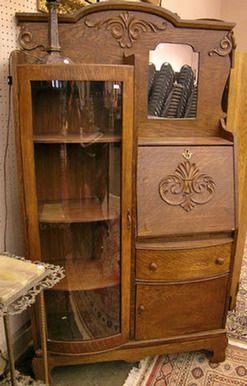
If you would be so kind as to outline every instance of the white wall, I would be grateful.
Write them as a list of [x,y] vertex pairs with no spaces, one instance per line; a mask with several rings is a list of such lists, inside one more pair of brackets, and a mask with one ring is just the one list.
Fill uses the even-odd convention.
[[177,13],[180,17],[185,19],[208,18],[214,18],[236,23],[236,27],[234,29],[234,34],[236,39],[237,45],[237,50],[242,51],[247,51],[247,41],[246,37],[247,33],[247,0],[185,0],[162,0],[162,6],[173,12]]
[[247,51],[247,41],[246,37],[247,33],[247,0],[222,0],[222,4],[221,13],[223,19],[231,21],[236,22],[236,26],[234,29],[234,34],[236,39],[237,45],[237,51]]
[[[4,158],[6,147],[9,101],[9,91],[7,83],[8,69],[8,64],[10,52],[17,47],[16,34],[17,36],[17,30],[14,16],[16,11],[35,11],[36,7],[36,0],[1,0],[0,5],[0,34],[1,38],[0,61],[0,149],[0,251],[6,250],[11,253],[18,255],[23,255],[23,235],[21,227],[18,191],[18,180],[16,162],[15,137],[13,125],[13,118],[11,118],[9,132],[9,143],[7,155],[6,174],[7,204],[8,211],[7,216],[7,226],[6,249],[4,245],[5,212],[4,193]],[[24,314],[11,320],[13,333],[27,320],[27,316]],[[3,331],[2,318],[0,321],[0,349],[5,349],[5,343]]]
[[221,19],[221,14],[222,2],[223,0],[167,0],[162,0],[162,7],[167,9],[178,14],[181,18],[185,19],[208,18],[212,18]]

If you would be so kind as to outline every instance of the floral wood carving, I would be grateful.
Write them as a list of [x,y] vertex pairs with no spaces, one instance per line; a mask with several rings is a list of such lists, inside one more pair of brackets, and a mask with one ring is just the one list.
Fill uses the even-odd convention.
[[33,42],[33,37],[31,33],[26,27],[27,26],[22,26],[21,29],[18,39],[19,44],[22,49],[24,50],[31,51],[37,48],[40,48],[45,49],[45,47],[44,45]]
[[215,183],[211,177],[205,174],[201,174],[196,164],[189,161],[185,161],[178,164],[174,174],[171,174],[160,181],[159,190],[161,198],[168,204],[182,207],[186,212],[190,212],[196,205],[202,205],[207,203],[213,198],[215,191]]
[[139,37],[141,33],[149,32],[153,32],[164,31],[167,27],[167,22],[162,22],[160,26],[151,22],[141,19],[136,18],[136,17],[128,12],[122,12],[120,15],[104,20],[93,22],[87,19],[85,21],[85,25],[90,28],[94,28],[98,30],[104,26],[106,30],[111,32],[113,38],[117,40],[121,48],[132,48],[133,44]]
[[233,33],[233,31],[231,31],[222,39],[218,48],[215,48],[209,51],[209,56],[211,56],[214,54],[216,54],[220,56],[226,56],[232,52],[232,50],[236,48],[236,45]]

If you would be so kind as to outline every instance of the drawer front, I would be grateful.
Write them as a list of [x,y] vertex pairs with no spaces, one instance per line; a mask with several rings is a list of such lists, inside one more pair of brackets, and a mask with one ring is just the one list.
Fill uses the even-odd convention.
[[189,280],[209,277],[228,272],[230,268],[231,251],[232,243],[204,248],[200,248],[179,250],[136,250],[136,278],[140,280],[166,280],[170,281],[179,280]]
[[138,175],[137,191],[138,213],[138,235],[145,237],[164,236],[174,234],[185,234],[207,232],[230,231],[234,229],[234,196],[233,159],[233,148],[229,146],[194,146],[188,147],[188,153],[183,146],[152,146],[148,147],[139,147],[138,154]]
[[214,329],[223,328],[224,313],[226,301],[228,275],[223,277],[216,279],[199,282],[174,284],[175,285],[137,285],[136,312],[136,340],[158,339],[172,337]]

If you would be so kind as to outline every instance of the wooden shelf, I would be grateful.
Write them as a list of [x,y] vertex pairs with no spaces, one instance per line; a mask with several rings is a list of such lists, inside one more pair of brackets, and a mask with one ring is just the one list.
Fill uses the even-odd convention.
[[70,134],[66,135],[58,134],[37,134],[33,136],[33,139],[34,143],[45,143],[49,144],[64,143],[83,143],[87,144],[94,143],[111,143],[120,142],[121,138],[120,134],[113,133],[109,133],[97,132],[98,133],[90,134],[86,134],[82,135],[76,134]]
[[61,291],[74,291],[93,290],[115,286],[119,284],[120,279],[119,272],[106,265],[104,259],[97,259],[85,260],[77,258],[72,258],[71,256],[67,256],[65,259],[58,262],[55,263],[65,267],[66,277],[56,285],[53,289]]
[[157,146],[161,145],[166,146],[176,145],[189,146],[203,145],[214,146],[218,146],[225,145],[232,146],[233,143],[221,137],[140,137],[138,141],[138,145],[141,146]]
[[91,222],[102,221],[114,219],[118,218],[120,213],[120,198],[116,196],[111,195],[109,198],[109,203],[108,206],[106,200],[101,204],[98,199],[70,200],[65,200],[61,202],[46,202],[40,203],[39,208],[39,221],[42,223],[68,223]]

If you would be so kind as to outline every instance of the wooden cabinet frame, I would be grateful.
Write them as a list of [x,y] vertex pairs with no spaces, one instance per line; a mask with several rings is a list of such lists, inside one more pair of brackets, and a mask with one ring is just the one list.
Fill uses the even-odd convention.
[[[18,23],[21,27],[19,38],[22,53],[13,54],[13,70],[15,91],[22,84],[28,86],[21,88],[19,96],[14,95],[15,107],[17,113],[17,142],[20,155],[20,169],[23,174],[23,204],[26,222],[27,254],[36,258],[40,256],[40,247],[38,242],[36,200],[34,184],[34,170],[28,166],[33,160],[31,133],[32,122],[30,114],[30,92],[28,84],[31,79],[68,79],[78,79],[79,72],[82,79],[104,79],[123,80],[125,87],[124,124],[123,141],[124,145],[122,176],[124,195],[122,211],[122,269],[123,281],[122,306],[123,314],[122,335],[110,341],[98,340],[95,344],[77,343],[48,342],[49,370],[56,366],[114,360],[136,361],[146,356],[190,350],[205,349],[213,353],[211,361],[223,361],[227,343],[225,322],[231,298],[230,293],[237,236],[237,202],[235,144],[233,135],[226,130],[224,121],[226,114],[222,101],[232,65],[232,58],[235,45],[232,30],[235,24],[212,20],[182,20],[176,15],[162,8],[143,3],[108,1],[82,8],[76,15],[60,15],[59,20],[60,42],[65,56],[70,57],[77,64],[65,66],[52,66],[33,64],[37,57],[43,58],[45,54],[42,47],[47,47],[47,16],[39,14],[17,14]],[[192,119],[176,119],[148,118],[147,107],[148,71],[149,53],[161,42],[188,45],[199,55],[199,73],[197,115]],[[227,221],[214,227],[212,216],[207,218],[208,223],[199,227],[193,231],[193,217],[198,207],[207,211],[207,199],[202,201],[206,204],[193,207],[188,233],[185,225],[190,212],[178,205],[174,212],[164,195],[163,200],[159,191],[161,182],[171,175],[177,177],[177,170],[185,160],[185,156],[196,150],[196,162],[191,159],[189,166],[196,163],[201,173],[213,178],[214,188],[221,191],[219,198],[220,203],[211,207],[211,215],[223,201]],[[184,287],[192,298],[191,309],[195,309],[200,321],[200,305],[193,294],[198,286],[202,297],[207,294],[206,288],[211,288],[208,304],[213,303],[213,291],[218,288],[224,302],[218,314],[216,303],[212,317],[212,323],[205,323],[193,329],[193,315],[184,330],[177,324],[174,330],[162,333],[160,312],[165,312],[166,304],[172,304],[172,300],[162,298],[163,309],[157,311],[157,296],[167,296]],[[213,175],[213,167],[217,168],[217,156],[224,153],[231,170],[229,179],[220,182],[220,173]],[[165,155],[180,148],[175,162],[155,179],[156,167],[163,168]],[[143,204],[153,229],[147,231],[144,224],[140,235],[138,227]],[[156,195],[149,214],[147,180]],[[154,319],[151,324],[158,329],[153,335],[145,316],[139,315],[146,310]],[[37,376],[42,377],[41,358],[34,358],[34,369]],[[150,153],[140,171],[139,155],[147,147]],[[174,227],[171,233],[166,218],[168,212]],[[183,182],[191,186],[191,178],[182,176]],[[176,228],[176,212],[181,221]],[[183,301],[176,315],[181,315],[181,310],[184,306]],[[144,323],[146,334],[142,335],[142,323]],[[224,195],[224,189],[229,189],[230,195]]]

